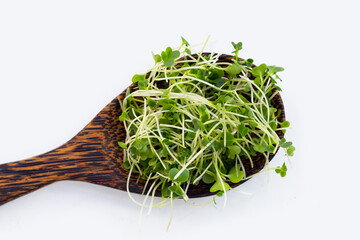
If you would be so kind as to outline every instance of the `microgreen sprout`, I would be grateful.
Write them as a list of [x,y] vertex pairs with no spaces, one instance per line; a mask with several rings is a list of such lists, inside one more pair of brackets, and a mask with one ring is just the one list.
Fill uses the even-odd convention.
[[[231,183],[238,183],[251,177],[244,168],[244,163],[254,165],[253,158],[262,153],[268,165],[270,154],[274,154],[279,148],[283,148],[288,156],[293,156],[295,147],[284,138],[280,139],[277,132],[285,131],[290,125],[289,121],[279,122],[279,111],[271,105],[271,100],[280,89],[277,85],[277,73],[283,71],[282,67],[262,65],[253,68],[253,59],[242,60],[237,56],[242,47],[242,42],[232,43],[235,55],[231,62],[220,62],[218,53],[191,55],[192,50],[188,42],[183,38],[180,48],[168,47],[159,54],[152,54],[156,65],[145,74],[136,74],[131,80],[138,84],[133,91],[128,90],[125,98],[121,103],[122,113],[119,119],[124,125],[127,134],[124,142],[119,142],[119,146],[124,149],[123,167],[129,170],[129,182],[131,174],[136,174],[146,182],[144,194],[153,196],[150,206],[146,205],[146,198],[143,204],[139,203],[143,207],[162,206],[170,203],[178,197],[188,201],[187,192],[190,186],[195,186],[201,183],[210,185],[210,192],[225,198]],[[152,204],[155,191],[160,191],[163,199],[160,203]],[[285,177],[287,169],[285,163],[280,167],[275,168],[275,172]]]
[[232,44],[235,50],[232,52],[235,53],[235,58],[237,61],[238,57],[238,54],[239,52],[242,48],[242,42],[235,43],[233,41]]
[[285,177],[286,176],[287,168],[284,162],[282,166],[283,167],[277,167],[275,170],[276,173],[280,174],[281,177]]

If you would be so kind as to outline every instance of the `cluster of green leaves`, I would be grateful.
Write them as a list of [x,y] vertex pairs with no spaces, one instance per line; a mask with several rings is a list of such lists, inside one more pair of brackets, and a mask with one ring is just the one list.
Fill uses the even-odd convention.
[[287,168],[285,163],[282,163],[284,164],[280,167],[277,167],[275,170],[275,172],[281,175],[281,177],[285,177],[286,176]]
[[157,54],[153,54],[153,59],[154,57],[155,63],[157,63],[163,61],[163,63],[166,67],[170,67],[174,64],[176,59],[180,56],[180,52],[178,50],[174,50],[170,47],[167,47],[166,50],[161,52],[161,55]]
[[279,143],[279,146],[287,150],[286,151],[286,152],[288,156],[293,156],[294,154],[295,148],[292,144],[292,142],[286,142],[286,139],[284,138],[282,138]]
[[[242,60],[237,56],[242,47],[242,43],[232,43],[235,55],[232,62],[218,62],[215,54],[204,56],[192,54],[188,42],[183,38],[179,49],[168,48],[160,54],[153,54],[156,65],[146,74],[136,74],[131,81],[138,83],[138,87],[132,93],[128,92],[121,106],[123,111],[119,119],[124,125],[128,133],[125,142],[119,142],[119,146],[125,150],[125,158],[122,165],[133,173],[139,173],[139,177],[154,184],[147,191],[153,192],[160,188],[164,199],[187,198],[186,192],[189,186],[203,183],[211,185],[210,190],[220,196],[230,189],[230,183],[238,183],[250,177],[243,166],[253,166],[253,158],[260,154],[269,162],[270,155],[275,153],[279,148],[283,148],[288,156],[293,156],[295,149],[291,142],[279,138],[277,132],[286,130],[290,125],[288,121],[279,122],[279,111],[270,104],[275,91],[282,91],[277,85],[278,73],[284,68],[262,64],[254,68],[252,59]],[[287,167],[284,165],[275,169],[282,177],[286,175]]]

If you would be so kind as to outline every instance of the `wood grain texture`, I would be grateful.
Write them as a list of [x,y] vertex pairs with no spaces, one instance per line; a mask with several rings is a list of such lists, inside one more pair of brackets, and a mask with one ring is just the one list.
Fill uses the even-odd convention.
[[[0,165],[0,205],[52,183],[63,180],[75,180],[87,182],[115,188],[121,190],[126,190],[126,181],[128,174],[128,170],[122,168],[121,164],[123,157],[123,150],[119,148],[117,142],[124,140],[126,134],[123,125],[119,122],[118,118],[121,113],[120,105],[118,99],[122,100],[125,96],[126,89],[120,95],[111,102],[81,131],[72,139],[63,145],[49,152],[21,161]],[[254,174],[262,170],[265,164],[265,158],[259,154],[254,160],[254,167],[251,166],[249,161],[244,163],[245,170],[248,175]],[[190,187],[188,193],[190,198],[212,195],[209,191],[210,186],[202,183],[194,187]],[[271,104],[281,112],[279,119],[280,122],[285,121],[285,112],[283,103],[279,93],[272,99]],[[144,182],[138,181],[135,174],[130,181],[130,191],[136,193],[141,193],[143,188]],[[221,55],[219,61],[226,62],[231,61],[232,56],[228,55]],[[239,186],[245,181],[235,184],[230,183],[231,187]],[[132,83],[129,87],[131,92],[136,85]],[[280,131],[276,133],[282,138],[284,134]],[[270,158],[274,158],[274,153]],[[158,197],[161,192],[157,192]]]
[[[76,180],[94,183],[115,188],[122,190],[126,190],[126,184],[127,170],[121,168],[121,161],[123,157],[123,151],[118,147],[117,142],[125,138],[125,130],[117,118],[121,113],[120,105],[116,97],[80,132],[72,139],[63,145],[56,149],[44,154],[21,161],[0,165],[0,205],[39,188],[57,181],[66,180]],[[141,192],[141,184],[131,184],[130,187],[133,192]],[[124,98],[125,91],[119,95],[120,100]],[[135,178],[130,182],[136,182]],[[131,90],[135,85],[130,86]]]

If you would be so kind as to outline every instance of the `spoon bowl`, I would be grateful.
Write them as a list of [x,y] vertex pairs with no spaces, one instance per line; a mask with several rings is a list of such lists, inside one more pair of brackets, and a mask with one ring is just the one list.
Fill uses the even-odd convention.
[[[120,106],[119,101],[123,101],[127,88],[122,93],[107,105],[88,125],[69,141],[57,148],[46,153],[24,160],[0,165],[0,205],[10,201],[40,188],[55,182],[65,180],[72,180],[88,182],[127,191],[127,180],[129,171],[122,167],[123,154],[123,150],[118,146],[118,142],[124,140],[126,136],[125,128],[118,119],[122,112]],[[266,163],[265,158],[260,154],[252,159],[254,164],[252,168],[249,161],[244,161],[245,172],[250,176],[257,173],[262,170]],[[188,190],[187,195],[191,198],[213,195],[209,190],[211,186],[200,182],[197,186],[191,186]],[[278,92],[271,101],[272,106],[276,108],[280,113],[278,120],[281,122],[285,121],[285,112],[283,103],[280,95]],[[135,174],[131,178],[129,184],[129,190],[134,193],[142,193],[146,181],[138,180]],[[233,56],[224,54],[219,57],[219,61],[224,62],[231,62]],[[229,183],[230,187],[235,187],[245,182],[246,180],[235,184]],[[132,84],[128,87],[132,92],[137,84]],[[277,131],[278,137],[283,138],[283,131]],[[275,154],[270,154],[269,161],[273,158]],[[160,190],[155,195],[161,196]],[[204,56],[210,53],[203,53]]]

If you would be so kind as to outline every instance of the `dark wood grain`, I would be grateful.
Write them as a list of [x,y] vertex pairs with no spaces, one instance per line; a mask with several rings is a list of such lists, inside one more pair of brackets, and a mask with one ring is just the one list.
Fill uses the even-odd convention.
[[[122,190],[126,190],[126,180],[129,172],[121,166],[123,155],[123,151],[118,147],[117,142],[124,139],[126,134],[123,125],[118,121],[118,117],[121,113],[120,105],[118,99],[123,100],[126,90],[111,102],[81,131],[73,138],[63,145],[49,152],[24,160],[0,165],[0,205],[52,183],[63,180],[77,180],[106,186]],[[265,164],[265,158],[259,154],[254,160],[254,167],[251,167],[250,162],[244,162],[245,170],[249,176],[262,170]],[[199,197],[213,195],[208,191],[210,186],[205,184],[201,184],[189,188],[188,193],[189,197]],[[272,100],[271,104],[281,112],[279,119],[281,122],[285,120],[285,112],[283,103],[279,93]],[[130,191],[136,193],[141,193],[144,185],[144,181],[138,181],[135,174],[130,181]],[[232,56],[228,55],[221,55],[218,61],[231,61]],[[233,187],[240,185],[245,181],[235,184],[229,184]],[[282,132],[276,132],[280,138],[284,137]],[[133,84],[129,87],[131,91],[137,85]],[[271,155],[271,160],[275,155]]]

